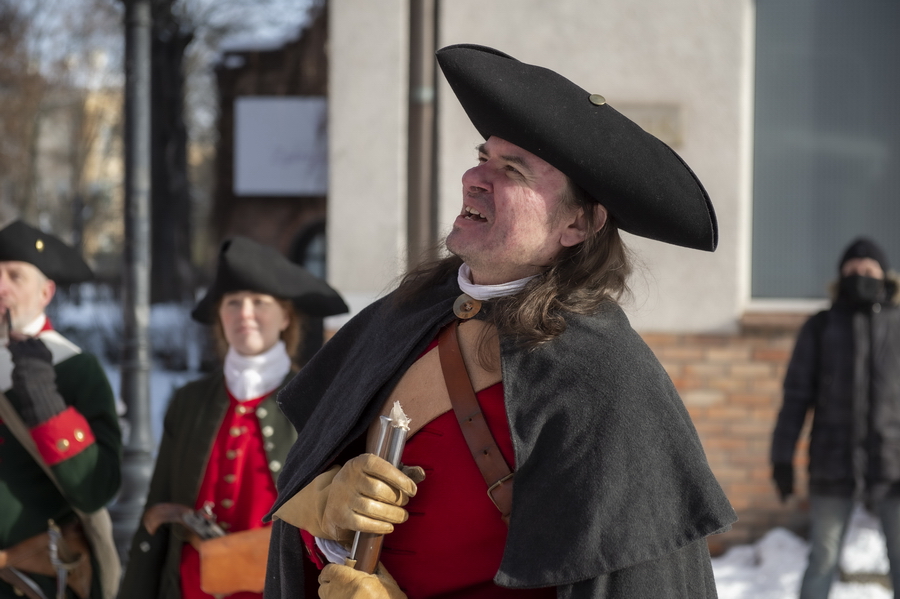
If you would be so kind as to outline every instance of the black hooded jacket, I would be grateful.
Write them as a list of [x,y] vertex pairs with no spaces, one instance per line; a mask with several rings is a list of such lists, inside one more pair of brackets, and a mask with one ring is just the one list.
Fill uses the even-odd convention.
[[796,444],[808,410],[814,411],[809,450],[810,491],[817,494],[851,496],[856,492],[878,497],[900,481],[900,307],[893,301],[860,306],[837,300],[832,307],[813,316],[801,328],[784,382],[784,401],[774,432],[771,458],[774,463],[792,463]]

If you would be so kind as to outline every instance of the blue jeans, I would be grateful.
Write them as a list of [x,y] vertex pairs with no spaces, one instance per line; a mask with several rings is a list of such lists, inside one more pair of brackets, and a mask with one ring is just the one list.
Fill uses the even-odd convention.
[[[827,599],[829,591],[837,569],[842,545],[854,504],[852,498],[810,495],[810,549],[807,568],[804,575],[800,592],[800,599]],[[883,528],[890,567],[892,583],[897,597],[896,589],[900,589],[900,497],[888,497],[879,503],[876,511]]]

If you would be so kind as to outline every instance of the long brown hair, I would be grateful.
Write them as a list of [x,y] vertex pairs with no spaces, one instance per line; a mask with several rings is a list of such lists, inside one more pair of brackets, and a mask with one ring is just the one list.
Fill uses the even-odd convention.
[[[273,297],[288,318],[288,325],[280,334],[280,338],[285,344],[286,350],[295,368],[300,368],[298,350],[303,339],[302,326],[303,317],[298,313],[294,306],[292,301]],[[216,316],[213,326],[213,333],[217,354],[223,361],[229,348],[219,313],[224,296],[216,304],[214,312]]]
[[[603,227],[597,230],[596,201],[569,179],[563,194],[561,208],[581,208],[584,212],[590,233],[583,243],[562,250],[548,269],[533,279],[517,294],[492,300],[487,317],[502,335],[512,337],[525,346],[534,347],[560,335],[566,328],[565,313],[588,314],[594,312],[604,303],[618,300],[628,292],[627,279],[631,271],[629,255],[612,217],[608,217]],[[455,256],[450,256],[416,268],[405,275],[396,292],[397,301],[404,303],[415,299],[423,291],[443,281],[457,271],[463,260]]]

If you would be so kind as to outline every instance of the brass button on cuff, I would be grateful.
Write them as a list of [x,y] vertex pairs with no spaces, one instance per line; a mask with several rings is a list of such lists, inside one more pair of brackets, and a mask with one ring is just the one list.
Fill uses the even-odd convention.
[[35,248],[36,248],[38,252],[42,252],[45,246],[45,245],[42,239],[37,239],[35,243]]
[[481,301],[473,298],[467,294],[463,293],[455,300],[453,307],[453,311],[456,316],[461,319],[469,319],[476,315],[480,310],[482,305]]
[[70,444],[69,440],[67,439],[61,439],[57,441],[56,446],[58,450],[63,451],[67,450],[69,448]]
[[80,442],[84,441],[86,435],[85,434],[82,430],[78,429],[76,429],[73,434],[74,437],[76,441]]

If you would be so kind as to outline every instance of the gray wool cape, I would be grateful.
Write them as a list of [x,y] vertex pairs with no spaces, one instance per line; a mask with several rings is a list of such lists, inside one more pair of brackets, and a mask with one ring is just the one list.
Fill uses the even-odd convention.
[[[649,597],[712,598],[717,596],[705,536],[726,530],[737,517],[711,471],[691,420],[668,375],[616,304],[611,302],[592,315],[567,314],[565,333],[531,351],[501,337],[501,363],[505,402],[515,454],[515,487],[508,539],[495,583],[512,588],[557,587],[557,597],[638,599]],[[400,304],[389,294],[346,324],[278,396],[279,405],[300,432],[278,481],[279,498],[272,512],[329,466],[351,442],[363,436],[397,382],[444,325],[453,320],[452,303],[461,292],[453,275],[412,302]],[[302,561],[306,557],[298,529],[276,518],[270,550],[265,595],[268,599],[303,598]]]

